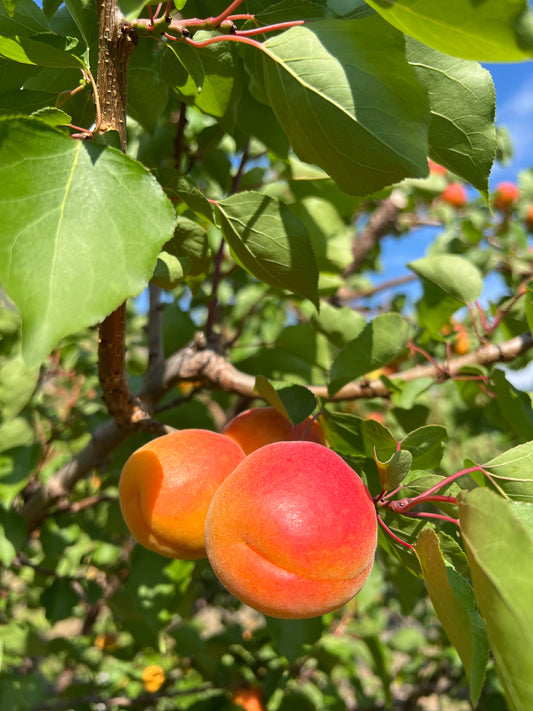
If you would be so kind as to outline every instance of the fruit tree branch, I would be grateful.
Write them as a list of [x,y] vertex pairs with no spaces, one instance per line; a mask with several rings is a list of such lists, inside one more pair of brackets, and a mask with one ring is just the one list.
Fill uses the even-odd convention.
[[[238,370],[221,355],[208,346],[202,334],[197,334],[194,340],[167,360],[164,365],[148,375],[143,390],[139,395],[142,402],[146,398],[155,403],[179,382],[188,381],[201,382],[207,387],[215,387],[250,398],[258,396],[254,391],[255,377]],[[93,469],[101,465],[109,454],[136,429],[130,425],[120,425],[110,420],[95,430],[91,441],[67,464],[60,469],[46,484],[39,487],[23,505],[21,512],[29,530],[36,527],[49,508],[68,495],[76,483]],[[451,360],[446,368],[450,377],[457,373],[465,366],[477,364],[489,365],[494,363],[511,361],[533,347],[533,338],[529,332],[498,345],[488,344],[471,353]],[[316,396],[335,401],[389,396],[389,390],[382,380],[367,381],[360,379],[345,386],[330,399],[325,386],[311,387]],[[391,380],[409,381],[424,377],[438,377],[442,374],[438,365],[418,366],[391,376]]]

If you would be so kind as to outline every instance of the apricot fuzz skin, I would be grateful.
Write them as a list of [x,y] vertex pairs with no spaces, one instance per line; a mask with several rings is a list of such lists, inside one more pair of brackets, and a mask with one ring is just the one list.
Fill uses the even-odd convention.
[[280,441],[287,441],[304,440],[326,445],[326,439],[321,426],[319,422],[309,417],[301,423],[294,426],[273,407],[260,407],[246,410],[240,413],[225,426],[221,433],[238,443],[247,455],[265,445]]
[[217,433],[200,429],[189,429],[175,432],[150,441],[132,454],[124,466],[119,483],[119,500],[125,522],[135,539],[145,547],[167,557],[192,560],[206,557],[204,528],[206,515],[213,495],[222,482],[244,458],[244,453],[235,442]]
[[317,443],[300,441],[272,443],[261,448],[246,457],[220,486],[212,500],[206,520],[206,547],[212,568],[223,585],[244,603],[267,615],[280,618],[294,619],[318,616],[342,606],[362,588],[372,568],[377,541],[377,519],[374,504],[364,483],[339,455]]

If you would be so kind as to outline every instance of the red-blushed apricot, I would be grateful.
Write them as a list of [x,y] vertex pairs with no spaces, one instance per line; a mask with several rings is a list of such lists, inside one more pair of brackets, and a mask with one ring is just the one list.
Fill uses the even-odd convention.
[[158,438],[142,446],[130,456],[123,468],[119,484],[119,497],[122,514],[131,533],[139,543],[149,549],[168,557],[190,560],[206,557],[204,531],[205,519],[213,494],[223,481],[245,457],[244,452],[235,442],[217,433],[200,429],[189,429],[175,432]]
[[432,161],[431,159],[428,159],[429,170],[431,174],[438,175],[446,175],[448,171],[445,167]]
[[364,483],[339,455],[318,443],[299,441],[272,443],[257,450],[245,458],[219,488],[213,497],[206,520],[206,547],[212,568],[223,585],[241,601],[261,612],[274,617],[295,619],[317,616],[342,606],[362,588],[372,568],[377,541],[377,519],[374,504]]
[[267,444],[282,441],[304,440],[326,445],[326,439],[321,426],[317,420],[312,421],[311,416],[298,425],[294,426],[273,407],[260,407],[246,410],[240,413],[225,426],[222,433],[240,445],[246,455]]

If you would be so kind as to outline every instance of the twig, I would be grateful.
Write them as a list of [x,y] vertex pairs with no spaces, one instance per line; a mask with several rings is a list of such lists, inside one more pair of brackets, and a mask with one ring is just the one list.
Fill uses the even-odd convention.
[[[249,398],[257,397],[254,387],[255,377],[238,370],[221,355],[208,346],[202,334],[197,334],[194,341],[166,361],[161,369],[149,375],[139,398],[149,397],[155,404],[179,381],[199,381],[210,387],[215,387]],[[77,482],[90,471],[102,464],[110,453],[134,431],[130,426],[118,426],[113,420],[97,428],[89,444],[75,456],[73,460],[63,467],[44,485],[40,485],[27,501],[21,511],[29,530],[35,528],[51,506],[67,495]],[[452,374],[458,372],[462,367],[477,363],[485,365],[512,360],[533,347],[533,338],[528,332],[498,345],[486,345],[473,352],[450,361],[448,370]],[[323,399],[336,401],[389,396],[389,390],[385,383],[379,380],[371,381],[358,380],[345,386],[331,398],[325,386],[311,387],[312,392]],[[431,365],[416,367],[391,376],[391,380],[397,379],[409,381],[424,377],[438,377],[439,370]]]

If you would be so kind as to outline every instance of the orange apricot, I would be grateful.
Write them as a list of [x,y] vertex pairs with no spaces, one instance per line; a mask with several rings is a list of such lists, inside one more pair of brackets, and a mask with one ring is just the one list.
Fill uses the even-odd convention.
[[496,187],[494,202],[494,206],[502,212],[508,212],[519,197],[520,191],[515,183],[508,181],[502,181]]
[[317,420],[313,421],[311,416],[298,425],[294,426],[273,407],[262,407],[245,410],[230,421],[222,430],[222,434],[239,444],[245,453],[249,454],[264,445],[279,441],[306,440],[325,445],[326,441],[321,425]]
[[264,711],[264,707],[262,703],[262,692],[261,688],[253,686],[244,686],[236,689],[235,690],[232,695],[232,702],[236,705],[241,707],[247,711]]
[[442,193],[441,195],[441,199],[452,206],[458,208],[463,207],[467,202],[467,193],[465,188],[462,184],[455,182],[450,182]]
[[356,473],[338,454],[319,444],[306,441],[270,443],[247,456],[221,485],[213,497],[206,520],[206,547],[212,568],[223,585],[241,601],[263,613],[278,618],[296,619],[318,616],[342,606],[362,588],[372,568],[377,541],[377,519],[374,504],[366,486]]
[[142,680],[144,689],[150,693],[156,693],[165,681],[165,674],[163,668],[159,665],[150,665],[144,668],[142,674]]
[[446,175],[448,171],[445,167],[432,161],[431,159],[428,159],[429,170],[431,174],[436,175]]
[[119,482],[119,497],[122,514],[131,533],[139,543],[149,549],[168,557],[190,560],[206,557],[204,533],[205,518],[213,495],[220,484],[235,468],[245,456],[241,448],[233,441],[217,433],[200,429],[186,429],[163,436],[149,442],[134,452],[125,463]]
[[526,227],[529,232],[533,232],[533,204],[530,204],[527,209],[525,220]]

